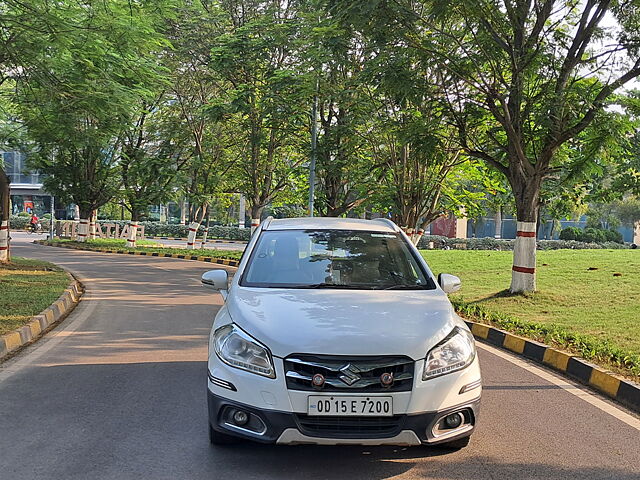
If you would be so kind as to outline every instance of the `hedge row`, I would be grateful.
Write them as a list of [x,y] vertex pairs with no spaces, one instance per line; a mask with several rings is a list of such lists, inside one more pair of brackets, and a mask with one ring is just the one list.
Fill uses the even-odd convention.
[[561,240],[573,240],[581,242],[593,243],[612,242],[623,243],[623,238],[621,233],[617,231],[590,227],[585,229],[584,230],[576,227],[567,227],[561,231],[559,236]]
[[[10,229],[15,230],[23,230],[27,228],[30,222],[30,216],[18,215],[11,215],[9,223]],[[48,231],[50,227],[50,222],[48,218],[40,218],[40,222],[42,226],[43,231]]]
[[[483,238],[461,239],[455,239],[434,235],[424,235],[418,244],[418,248],[425,249],[429,248],[430,242],[433,242],[433,247],[437,249],[448,248],[456,249],[481,250],[503,250],[508,251],[513,250],[515,242],[513,239],[497,239],[489,237]],[[582,242],[571,240],[537,240],[537,250],[544,250],[571,249],[619,249],[628,248],[628,246],[620,243],[607,241],[595,243]]]
[[[170,224],[155,222],[143,221],[138,224],[144,227],[145,236],[161,236],[187,238],[189,228],[188,225]],[[217,226],[209,226],[208,238],[216,239],[239,240],[248,241],[250,238],[250,228],[242,229],[235,227]],[[129,224],[129,221],[113,220],[98,220],[98,224],[116,224],[122,227]],[[200,225],[198,236],[201,236],[204,232],[204,225]]]

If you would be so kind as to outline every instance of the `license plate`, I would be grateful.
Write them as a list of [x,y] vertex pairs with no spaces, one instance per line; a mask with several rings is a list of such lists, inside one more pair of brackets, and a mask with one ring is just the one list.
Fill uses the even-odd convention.
[[308,415],[314,416],[392,416],[393,412],[392,397],[388,396],[327,396],[308,396]]

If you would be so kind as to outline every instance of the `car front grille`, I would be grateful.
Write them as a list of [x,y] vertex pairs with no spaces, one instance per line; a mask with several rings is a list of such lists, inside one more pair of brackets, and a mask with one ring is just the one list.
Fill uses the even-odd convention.
[[401,432],[404,416],[384,417],[355,417],[321,416],[310,416],[302,414],[296,414],[296,418],[299,430],[307,436],[329,438],[385,438],[395,436]]
[[[293,354],[284,360],[287,388],[293,390],[324,392],[343,392],[356,393],[393,392],[410,391],[413,385],[414,369],[414,361],[407,357],[399,356],[355,357]],[[324,379],[323,387],[314,387],[312,383],[313,376],[320,373]],[[393,375],[393,384],[386,386],[381,383],[381,376],[385,373]]]

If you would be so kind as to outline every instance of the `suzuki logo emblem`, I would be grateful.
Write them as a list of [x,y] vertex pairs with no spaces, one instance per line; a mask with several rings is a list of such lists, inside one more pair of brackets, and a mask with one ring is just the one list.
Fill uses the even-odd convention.
[[357,367],[351,364],[348,364],[339,369],[342,374],[339,377],[344,383],[350,386],[352,385],[361,379],[361,376],[357,374],[361,371]]

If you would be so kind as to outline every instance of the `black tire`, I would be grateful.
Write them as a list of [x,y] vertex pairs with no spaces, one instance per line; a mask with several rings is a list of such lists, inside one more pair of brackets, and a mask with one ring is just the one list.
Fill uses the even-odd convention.
[[470,436],[468,436],[463,438],[457,439],[450,442],[439,444],[436,446],[439,448],[454,451],[467,447],[470,441]]
[[228,445],[238,443],[239,439],[236,437],[219,432],[213,429],[209,423],[208,429],[209,427],[209,440],[212,445]]

